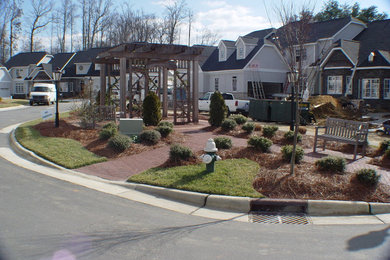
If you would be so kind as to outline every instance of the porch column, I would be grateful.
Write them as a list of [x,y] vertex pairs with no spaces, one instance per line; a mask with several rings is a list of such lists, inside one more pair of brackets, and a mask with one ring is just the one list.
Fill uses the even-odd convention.
[[168,117],[168,70],[165,66],[163,69],[163,117]]
[[129,64],[130,62],[128,70],[129,76],[128,84],[129,102],[129,117],[132,118],[132,115],[133,105],[132,103],[134,98],[133,95],[132,87],[133,89],[132,76],[132,59],[131,61],[130,59]]
[[127,91],[126,85],[127,81],[126,80],[126,58],[122,58],[124,57],[120,58],[120,114],[121,112],[120,117],[122,118],[126,118],[126,89]]

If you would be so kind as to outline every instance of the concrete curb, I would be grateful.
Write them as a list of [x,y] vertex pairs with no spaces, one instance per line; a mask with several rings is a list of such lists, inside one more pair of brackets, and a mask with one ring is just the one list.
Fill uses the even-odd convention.
[[[390,213],[390,203],[371,203],[356,201],[313,200],[282,199],[256,198],[228,196],[201,193],[167,188],[135,183],[112,181],[102,179],[103,182],[121,186],[130,189],[153,195],[157,197],[161,197],[181,202],[202,208],[217,209],[232,212],[243,213],[247,213],[251,211],[276,212],[303,213],[315,216],[361,215],[380,214]],[[34,153],[21,146],[15,138],[15,129],[9,135],[10,144],[13,151],[22,157],[41,165],[70,172],[77,173],[77,171],[70,170],[55,164],[40,157]]]

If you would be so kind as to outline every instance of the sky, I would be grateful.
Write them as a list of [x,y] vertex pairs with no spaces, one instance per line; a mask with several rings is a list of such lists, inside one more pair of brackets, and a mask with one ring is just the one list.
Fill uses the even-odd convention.
[[[205,27],[214,32],[218,33],[219,39],[231,40],[235,40],[240,36],[247,34],[253,31],[273,27],[277,28],[280,24],[275,10],[283,3],[289,3],[289,1],[277,0],[186,0],[188,7],[193,11],[195,19],[194,22],[195,31],[200,30]],[[151,12],[157,15],[163,15],[163,10],[162,6],[170,0],[146,0],[138,1],[129,1],[130,5],[136,9],[141,9],[148,13]],[[370,1],[364,0],[338,0],[339,4],[345,4],[352,5],[357,1],[362,9],[373,5],[377,6],[379,11],[387,13],[390,19],[390,0],[374,0]],[[294,4],[298,9],[304,6],[308,7],[316,13],[320,11],[324,4],[325,0],[295,0]],[[189,37],[183,33],[183,38]]]
[[[192,10],[194,17],[191,32],[191,45],[197,43],[196,38],[206,29],[216,34],[216,45],[221,40],[231,40],[235,41],[239,37],[254,31],[273,27],[278,28],[280,24],[276,11],[283,3],[287,4],[292,1],[298,10],[304,6],[314,10],[314,13],[320,12],[326,0],[186,0],[187,7]],[[147,14],[154,14],[158,17],[164,16],[164,5],[168,4],[170,0],[113,0],[114,8],[119,12],[122,5],[129,4],[135,10],[141,10]],[[374,0],[370,1],[364,0],[338,0],[339,4],[345,4],[352,5],[357,1],[362,9],[373,5],[377,6],[379,11],[387,13],[390,19],[390,0]],[[188,28],[187,21],[184,21],[181,27],[180,39],[179,44],[188,44]],[[24,13],[28,12],[30,0],[24,0]],[[44,36],[44,32],[37,37],[48,39],[48,36]]]

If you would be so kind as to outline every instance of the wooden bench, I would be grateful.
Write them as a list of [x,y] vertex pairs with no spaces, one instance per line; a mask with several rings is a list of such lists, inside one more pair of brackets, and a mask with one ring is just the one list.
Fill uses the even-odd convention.
[[[357,152],[357,148],[359,144],[363,146],[362,154],[364,157],[366,147],[368,143],[367,139],[368,137],[368,123],[340,119],[334,118],[327,118],[325,126],[322,127],[316,127],[314,143],[313,152],[316,152],[317,143],[317,139],[323,139],[323,149],[325,151],[326,141],[333,141],[345,143],[354,145],[354,156],[353,160],[356,160]],[[325,134],[319,134],[318,131],[321,128],[325,129]]]

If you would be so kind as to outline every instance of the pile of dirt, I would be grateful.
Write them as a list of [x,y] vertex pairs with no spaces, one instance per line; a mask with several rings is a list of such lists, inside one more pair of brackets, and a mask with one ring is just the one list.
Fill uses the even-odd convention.
[[347,106],[343,106],[341,100],[327,95],[322,95],[318,96],[313,96],[308,99],[311,105],[311,111],[314,115],[317,120],[325,119],[328,117],[334,117],[346,119],[353,120],[360,118],[360,114],[356,111],[352,111],[352,108]]

